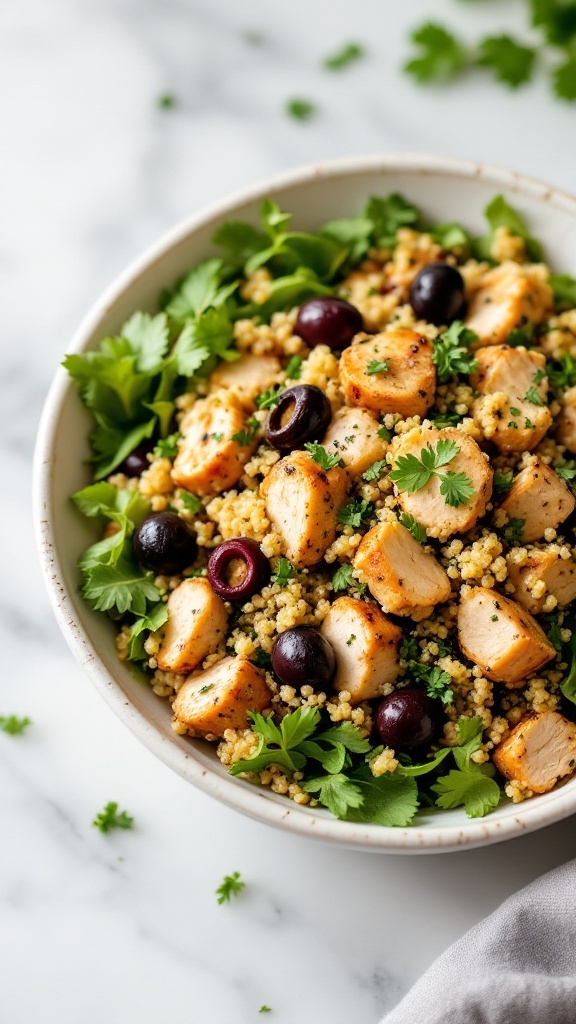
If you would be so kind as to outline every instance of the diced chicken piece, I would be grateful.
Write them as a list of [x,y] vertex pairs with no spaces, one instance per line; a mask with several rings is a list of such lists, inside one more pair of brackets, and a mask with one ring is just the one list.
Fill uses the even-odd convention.
[[442,567],[431,553],[425,552],[421,546],[404,527],[397,522],[385,522],[369,530],[363,538],[357,550],[353,565],[359,570],[371,593],[386,612],[399,615],[407,615],[424,608],[430,608],[449,599],[451,592],[450,580]]
[[184,724],[197,736],[222,737],[226,729],[243,729],[249,726],[247,715],[248,711],[261,712],[269,706],[272,694],[266,682],[265,672],[243,657],[226,657],[207,670],[185,681],[179,690],[173,705],[173,709],[176,719]]
[[266,502],[267,515],[282,540],[283,552],[294,567],[301,568],[317,564],[336,537],[336,516],[345,499],[348,479],[346,471],[338,466],[326,472],[306,452],[296,451],[277,462],[272,468],[261,485],[260,494]]
[[525,680],[556,656],[556,652],[537,622],[520,604],[490,589],[479,587],[471,590],[462,600],[458,610],[458,635],[460,646],[465,656],[478,665],[486,677],[496,682],[501,682],[511,687],[523,686]]
[[495,749],[492,757],[496,766],[507,779],[517,781],[534,793],[545,793],[552,789],[558,780],[573,773],[576,766],[576,725],[557,712],[548,711],[543,713],[528,712]]
[[576,386],[565,391],[561,400],[562,409],[556,420],[557,426],[557,431],[556,436],[559,443],[567,448],[572,454],[576,454]]
[[[436,373],[432,358],[432,345],[427,339],[410,330],[396,328],[377,335],[368,340],[352,345],[343,351],[339,366],[340,383],[349,405],[364,407],[382,414],[399,412],[402,416],[423,415],[434,402]],[[386,362],[388,369],[372,371],[377,364]]]
[[480,397],[475,400],[472,409],[474,419],[486,438],[492,441],[501,451],[522,451],[531,450],[537,446],[551,426],[552,418],[547,403],[548,380],[545,374],[545,358],[543,354],[520,347],[501,346],[484,348],[477,350],[478,370],[470,379],[471,385],[480,392]]
[[438,470],[442,475],[447,472],[464,473],[474,490],[472,496],[457,508],[446,503],[446,497],[439,491],[443,481],[434,475],[425,486],[414,492],[402,491],[397,488],[398,497],[404,511],[413,515],[419,524],[425,527],[429,536],[443,540],[455,533],[469,531],[484,512],[492,493],[493,474],[487,460],[476,442],[465,432],[454,428],[438,429],[417,427],[402,436],[393,444],[394,461],[393,468],[398,468],[398,458],[411,454],[420,460],[422,450],[431,445],[436,451],[439,441],[452,441],[460,448],[453,460]]
[[257,445],[256,441],[243,445],[232,439],[234,435],[246,430],[246,411],[239,396],[230,391],[222,390],[207,398],[198,400],[183,417],[180,426],[183,437],[179,444],[179,449],[172,468],[172,477],[175,484],[200,495],[216,494],[233,486],[243,474],[245,463]]
[[500,506],[507,514],[510,519],[524,520],[521,537],[523,542],[531,542],[542,538],[547,528],[556,529],[572,512],[576,503],[572,493],[556,472],[539,459],[537,459],[516,476],[509,491]]
[[378,434],[379,424],[372,414],[365,410],[345,407],[336,412],[321,443],[329,454],[338,453],[351,476],[356,476],[364,472],[372,463],[384,459],[387,447],[386,443]]
[[167,602],[168,619],[164,628],[163,637],[156,659],[160,670],[181,673],[190,672],[200,664],[207,656],[215,651],[224,637],[228,618],[224,603],[213,591],[207,579],[200,577],[185,580],[172,591]]
[[520,265],[512,261],[507,261],[488,271],[483,276],[480,287],[470,297],[465,324],[477,334],[482,345],[493,345],[505,342],[512,328],[526,322],[538,324],[554,309],[553,293],[549,284],[547,269],[539,265]]
[[334,691],[348,690],[351,696],[351,703],[355,704],[377,697],[382,691],[382,687],[395,681],[399,671],[398,648],[402,638],[402,631],[385,616],[376,605],[343,595],[334,601],[322,622],[321,633],[329,641],[336,655],[337,668],[334,683]]
[[264,391],[276,381],[281,369],[281,364],[276,357],[267,355],[257,356],[249,354],[242,354],[239,359],[231,362],[223,360],[210,376],[211,389],[232,389],[251,402],[255,396]]
[[529,554],[526,562],[520,565],[514,562],[512,558],[508,557],[508,578],[515,588],[514,596],[517,601],[532,614],[539,614],[543,612],[545,603],[549,595],[555,596],[559,606],[564,607],[576,598],[576,563],[572,558],[563,559],[557,551],[533,549]]

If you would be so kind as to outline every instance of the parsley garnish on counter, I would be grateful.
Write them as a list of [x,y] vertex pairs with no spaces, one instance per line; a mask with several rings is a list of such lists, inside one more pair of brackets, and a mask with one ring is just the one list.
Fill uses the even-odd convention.
[[118,813],[118,802],[109,802],[102,811],[98,813],[92,823],[93,827],[98,828],[101,832],[106,834],[113,829],[118,828],[126,830],[132,828],[134,821],[133,817],[129,816],[125,810]]
[[238,896],[245,887],[246,883],[242,881],[239,872],[235,871],[230,875],[225,875],[223,880],[215,891],[218,897],[217,901],[220,905],[231,900],[232,896]]
[[316,107],[312,102],[301,98],[294,98],[286,102],[286,113],[295,120],[304,121],[308,120],[314,116],[316,112]]
[[8,716],[0,716],[0,730],[10,735],[21,735],[31,723],[31,719],[27,717],[18,717],[14,715]]
[[349,43],[339,51],[324,60],[323,65],[327,70],[336,71],[341,70],[360,59],[364,56],[364,49],[359,43]]

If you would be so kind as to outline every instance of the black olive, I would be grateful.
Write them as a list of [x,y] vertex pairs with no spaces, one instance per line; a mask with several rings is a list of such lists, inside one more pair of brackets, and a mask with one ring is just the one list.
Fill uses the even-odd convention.
[[375,719],[376,730],[382,743],[395,749],[401,749],[419,746],[431,740],[438,726],[438,704],[421,690],[411,688],[399,690],[384,698],[378,706]]
[[363,329],[362,315],[358,309],[343,299],[333,296],[320,296],[309,300],[302,305],[298,314],[294,330],[310,347],[320,344],[324,344],[335,350],[341,350],[347,347],[357,333]]
[[434,262],[424,267],[416,276],[410,288],[410,302],[417,317],[437,325],[449,324],[463,314],[465,305],[465,288],[462,276],[456,268],[444,262]]
[[[226,600],[246,600],[260,590],[270,580],[270,565],[257,542],[247,538],[234,538],[224,542],[214,549],[209,559],[207,569],[209,582],[216,593]],[[228,573],[232,560],[240,560],[244,565],[238,580],[230,579]]]
[[275,639],[271,657],[273,670],[281,682],[298,688],[308,684],[318,687],[329,686],[334,676],[337,665],[333,649],[316,628],[309,626],[300,626],[286,630]]
[[196,556],[197,548],[195,536],[188,527],[185,521],[176,514],[168,511],[163,511],[149,515],[136,530],[133,537],[133,547],[136,558],[144,568],[163,575],[172,575],[180,572],[192,564]]
[[289,450],[302,447],[306,442],[321,439],[331,419],[331,406],[325,394],[317,386],[302,384],[284,391],[275,407],[269,412],[264,428],[264,434],[269,444],[280,450]]

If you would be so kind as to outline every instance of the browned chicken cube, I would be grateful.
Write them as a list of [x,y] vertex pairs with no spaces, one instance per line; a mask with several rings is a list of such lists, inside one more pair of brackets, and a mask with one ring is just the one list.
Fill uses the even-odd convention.
[[559,443],[567,448],[571,454],[576,454],[576,386],[565,391],[562,396],[561,403],[562,407],[556,421],[557,425],[557,439]]
[[556,651],[537,622],[520,604],[490,589],[480,587],[471,589],[462,600],[458,610],[458,635],[460,646],[465,656],[478,665],[486,677],[496,682],[501,682],[511,687],[523,686],[525,680],[556,656]]
[[246,430],[246,410],[240,397],[232,392],[224,389],[206,398],[198,400],[182,418],[180,429],[183,436],[173,465],[172,476],[175,484],[200,495],[210,495],[219,493],[233,486],[243,474],[245,464],[256,446],[256,439],[244,445],[233,439],[234,435]]
[[359,570],[371,593],[386,612],[399,615],[409,615],[414,612],[448,600],[451,593],[450,581],[446,573],[434,556],[426,552],[405,528],[398,522],[385,522],[369,530],[361,541],[354,559],[354,567]]
[[353,476],[361,474],[373,463],[384,459],[387,447],[386,443],[378,434],[379,424],[373,415],[363,409],[345,407],[336,412],[321,443],[329,454],[339,454],[348,472]]
[[541,460],[537,459],[518,474],[500,507],[505,511],[510,519],[523,520],[521,538],[524,543],[541,539],[548,528],[556,529],[572,512],[576,503],[572,493],[554,470]]
[[341,596],[332,604],[322,623],[321,632],[331,645],[335,653],[337,666],[334,687],[335,691],[348,690],[351,696],[351,703],[355,704],[378,696],[382,691],[382,687],[395,681],[399,671],[398,648],[402,638],[402,631],[386,617],[376,605],[347,596]]
[[557,551],[532,549],[524,563],[518,565],[509,555],[508,562],[508,578],[515,588],[513,597],[532,614],[541,614],[544,610],[544,606],[549,595],[555,597],[559,606],[564,607],[576,598],[576,562],[571,558],[563,559]]
[[547,403],[548,380],[544,372],[545,358],[543,354],[520,347],[514,348],[504,345],[494,347],[482,348],[477,351],[478,370],[470,379],[470,384],[481,393],[473,404],[472,413],[475,421],[486,438],[492,441],[501,451],[522,451],[531,450],[537,446],[551,426],[552,418]]
[[326,472],[305,451],[295,451],[274,464],[261,486],[260,493],[266,502],[267,515],[282,540],[283,552],[294,567],[301,568],[317,564],[336,537],[336,514],[344,502],[348,481],[346,470],[336,467]]
[[493,345],[505,342],[512,328],[526,322],[538,324],[554,309],[552,290],[540,266],[523,266],[511,261],[507,261],[486,272],[481,283],[481,287],[472,294],[467,310],[466,325],[477,334],[482,345]]
[[207,579],[198,577],[184,580],[171,593],[168,600],[168,619],[163,629],[163,638],[156,659],[160,670],[181,673],[190,672],[200,664],[208,654],[213,653],[224,638],[228,617],[223,601],[213,591]]
[[226,729],[243,729],[249,727],[248,712],[261,712],[269,706],[272,696],[266,681],[264,671],[254,665],[247,659],[239,657],[226,657],[207,670],[185,681],[179,690],[172,706],[176,719],[185,725],[196,736],[222,737]]
[[545,793],[552,789],[558,780],[573,773],[576,766],[576,725],[557,712],[548,711],[543,713],[528,712],[495,749],[492,757],[496,766],[507,779],[519,782],[534,793]]
[[456,508],[446,503],[446,498],[441,492],[442,480],[435,475],[420,489],[410,492],[396,488],[402,508],[424,526],[429,536],[443,540],[455,533],[460,533],[470,530],[484,513],[492,492],[493,473],[485,456],[475,441],[464,431],[453,428],[440,429],[417,427],[395,440],[392,451],[394,456],[393,470],[398,468],[398,459],[410,454],[420,459],[422,450],[431,445],[436,452],[439,441],[453,441],[458,447],[459,451],[453,459],[438,471],[442,474],[447,472],[464,473],[473,488],[472,496]]
[[281,365],[278,359],[274,356],[265,355],[257,356],[249,354],[242,354],[239,359],[232,361],[223,360],[210,376],[211,389],[233,389],[252,404],[252,400],[259,394],[276,382],[281,370]]
[[[396,329],[384,332],[364,341],[352,345],[343,351],[339,366],[340,383],[349,405],[364,407],[381,414],[398,413],[405,417],[415,415],[423,416],[434,400],[436,373],[432,358],[432,345],[427,339],[410,330]],[[383,363],[387,368],[377,369]]]

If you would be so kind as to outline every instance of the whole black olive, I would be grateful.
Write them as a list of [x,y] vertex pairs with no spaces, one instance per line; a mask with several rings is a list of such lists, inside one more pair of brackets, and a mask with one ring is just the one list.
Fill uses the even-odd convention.
[[397,691],[382,699],[377,709],[375,720],[376,729],[382,743],[395,749],[419,746],[431,740],[437,728],[439,715],[437,703],[420,690],[411,688]]
[[336,669],[336,661],[333,648],[316,628],[309,626],[299,626],[287,630],[279,635],[274,642],[271,658],[273,671],[283,683],[297,688],[309,684],[316,686],[328,686],[332,680]]
[[331,419],[331,406],[325,394],[317,386],[302,384],[289,389],[283,392],[277,405],[269,412],[264,428],[264,435],[271,446],[281,450],[289,450],[302,447],[306,442],[321,439]]
[[133,537],[133,547],[136,558],[144,568],[165,575],[172,575],[180,572],[192,564],[196,556],[197,548],[195,536],[190,530],[184,520],[174,513],[166,511],[149,515],[136,530]]
[[437,325],[449,324],[463,314],[465,305],[465,288],[462,276],[456,268],[444,262],[434,262],[426,266],[416,275],[410,289],[410,302],[417,317]]
[[320,344],[324,344],[335,350],[341,350],[347,347],[357,333],[363,329],[362,315],[358,309],[343,299],[333,296],[321,296],[310,299],[301,306],[295,325],[294,332],[311,347]]
[[150,467],[150,463],[147,457],[154,449],[157,443],[155,440],[145,439],[129,454],[118,469],[119,472],[122,472],[129,477],[134,477],[139,476]]
[[[216,593],[226,600],[246,600],[260,590],[270,580],[270,565],[257,542],[247,538],[234,538],[224,542],[214,549],[209,559],[207,569],[209,582]],[[238,559],[241,564],[234,566],[230,564]],[[230,576],[230,569],[234,575]]]

